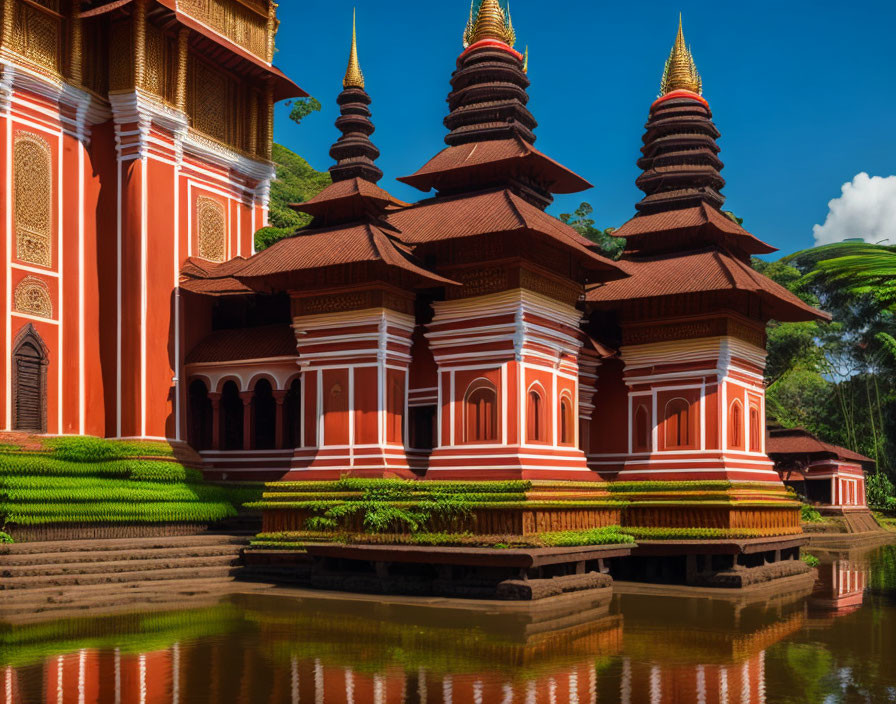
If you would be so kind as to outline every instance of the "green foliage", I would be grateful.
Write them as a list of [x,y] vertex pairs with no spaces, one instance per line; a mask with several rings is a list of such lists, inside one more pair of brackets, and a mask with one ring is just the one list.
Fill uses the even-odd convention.
[[620,544],[629,544],[635,542],[635,538],[618,526],[609,526],[607,527],[576,531],[548,532],[539,535],[539,540],[545,545],[551,547],[584,546],[591,545]]
[[0,531],[0,544],[9,544],[14,543],[13,537],[4,532]]
[[806,563],[809,567],[816,568],[820,565],[820,559],[809,553],[805,553],[801,555],[802,561]]
[[881,471],[877,471],[866,478],[866,492],[868,504],[873,507],[890,508],[891,504],[896,505],[896,490],[893,483],[887,475]]
[[140,524],[149,523],[208,523],[236,515],[235,503],[259,498],[263,485],[228,487],[205,484],[199,471],[170,460],[138,458],[163,456],[172,452],[168,444],[148,442],[118,442],[89,437],[66,437],[46,440],[44,452],[25,452],[14,450],[0,454],[0,526],[30,526],[47,524],[102,523]]
[[162,442],[138,441],[118,441],[89,436],[75,436],[46,439],[44,445],[51,450],[54,457],[58,459],[74,462],[96,462],[145,457],[173,457],[173,450],[169,444]]
[[766,533],[758,529],[732,529],[710,528],[682,528],[660,527],[632,527],[626,526],[624,530],[638,540],[692,540],[749,538],[766,537]]
[[[425,493],[424,498],[417,500],[415,482],[396,479],[385,479],[366,484],[359,499],[339,502],[307,520],[308,528],[315,530],[332,530],[345,527],[355,515],[361,514],[364,529],[372,533],[405,532],[417,533],[429,520],[449,518],[465,514],[469,511],[467,503],[460,494],[442,487],[435,487]],[[350,478],[339,481],[346,487],[358,486]]]
[[601,229],[595,227],[595,221],[591,216],[594,208],[587,202],[583,202],[573,213],[560,214],[559,219],[572,227],[582,235],[596,244],[601,254],[615,260],[620,257],[625,246],[625,239],[612,236],[613,228]]
[[272,182],[269,210],[269,227],[259,229],[255,236],[255,247],[258,252],[280,240],[293,234],[300,228],[305,226],[311,221],[311,217],[290,208],[290,204],[303,202],[313,197],[331,183],[329,173],[315,170],[301,157],[285,147],[275,143],[273,147],[272,158],[276,166],[276,179]]
[[807,523],[821,522],[823,519],[820,513],[813,507],[807,504],[803,504],[801,507],[801,521]]
[[297,124],[301,124],[304,119],[314,112],[319,112],[322,108],[320,101],[313,97],[297,98],[292,101],[285,103],[292,108],[289,117],[293,121]]

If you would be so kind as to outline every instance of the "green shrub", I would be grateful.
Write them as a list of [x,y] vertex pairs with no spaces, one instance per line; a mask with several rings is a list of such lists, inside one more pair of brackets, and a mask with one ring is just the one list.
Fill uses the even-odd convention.
[[801,555],[802,561],[806,563],[809,567],[815,568],[820,565],[820,559],[809,553],[805,553]]
[[624,532],[619,526],[609,526],[607,527],[576,531],[551,532],[539,534],[538,539],[545,545],[551,547],[563,547],[631,543],[635,543],[635,537]]
[[0,544],[10,544],[14,542],[13,538],[5,532],[0,531]]
[[89,436],[74,436],[70,437],[51,438],[45,441],[45,446],[52,450],[53,456],[59,459],[75,462],[98,462],[141,457],[168,457],[173,456],[173,449],[167,443],[146,441],[118,441]]
[[803,504],[801,507],[801,522],[821,522],[823,519],[820,513],[813,507],[807,504]]
[[691,528],[653,527],[632,527],[626,526],[624,529],[626,533],[630,534],[637,540],[691,540],[749,538],[764,537],[768,534],[758,529]]

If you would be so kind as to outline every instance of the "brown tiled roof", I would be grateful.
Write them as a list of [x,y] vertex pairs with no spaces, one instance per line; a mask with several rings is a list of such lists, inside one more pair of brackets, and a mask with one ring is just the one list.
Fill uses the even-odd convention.
[[554,218],[506,189],[483,191],[479,194],[436,198],[424,201],[412,207],[389,214],[389,222],[401,231],[401,237],[405,242],[414,245],[430,242],[460,239],[495,233],[522,231],[532,231],[557,241],[580,256],[587,268],[624,275],[624,268],[591,250],[593,244],[571,227]]
[[197,344],[186,357],[186,364],[197,364],[271,358],[297,355],[295,334],[289,324],[216,331],[211,333]]
[[766,448],[768,454],[777,456],[792,455],[819,455],[832,456],[842,460],[873,464],[874,460],[851,450],[822,441],[803,428],[784,429],[776,428],[770,430],[767,437]]
[[622,301],[678,295],[734,290],[756,293],[768,302],[773,318],[783,321],[796,321],[816,319],[829,320],[829,315],[807,304],[785,288],[754,270],[747,264],[725,252],[712,247],[697,252],[624,260],[625,268],[632,276],[589,289],[586,296],[588,301],[596,304],[617,303]]
[[241,268],[248,260],[242,257],[236,257],[223,263],[216,263],[192,257],[182,265],[179,287],[183,289],[195,293],[210,295],[230,295],[252,293],[252,290],[233,277],[233,273]]
[[627,251],[663,251],[664,247],[674,246],[679,249],[684,245],[683,240],[710,242],[742,251],[747,254],[764,254],[773,252],[777,249],[761,241],[729,217],[705,203],[693,207],[635,216],[613,232],[614,236],[627,238]]
[[289,205],[294,209],[317,217],[339,212],[344,212],[349,202],[353,200],[364,201],[371,201],[378,206],[384,208],[391,206],[407,208],[408,204],[393,197],[388,192],[367,180],[359,178],[354,178],[332,183],[319,193],[307,201]]
[[331,266],[367,262],[377,262],[406,271],[418,277],[425,286],[452,285],[456,283],[427,270],[414,262],[406,245],[377,226],[369,223],[361,223],[354,225],[304,231],[280,241],[254,256],[239,270],[237,277],[240,281],[255,288],[266,288],[264,278]]
[[548,190],[553,193],[574,193],[593,187],[586,180],[547,156],[519,137],[505,139],[467,143],[445,148],[412,175],[397,179],[423,191],[446,188],[464,182],[471,170],[493,169],[503,174],[509,174],[513,169],[513,162],[517,163],[517,168],[537,174],[540,181],[548,182]]

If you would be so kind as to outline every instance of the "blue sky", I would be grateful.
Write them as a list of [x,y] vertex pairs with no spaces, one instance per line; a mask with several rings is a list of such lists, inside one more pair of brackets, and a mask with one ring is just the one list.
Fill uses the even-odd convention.
[[[595,187],[585,193],[559,197],[549,212],[566,212],[584,200],[593,204],[599,227],[619,226],[630,217],[641,194],[634,185],[643,128],[651,101],[656,97],[663,64],[673,42],[679,10],[719,129],[728,208],[744,218],[747,229],[787,253],[813,244],[813,225],[825,223],[831,200],[841,196],[841,187],[861,173],[893,179],[860,179],[830,230],[873,239],[896,228],[896,158],[896,45],[891,34],[896,22],[896,3],[880,1],[851,3],[801,0],[785,2],[658,2],[609,2],[512,0],[519,49],[530,45],[530,108],[539,122],[537,147],[588,179]],[[378,163],[386,174],[381,184],[399,198],[414,200],[425,196],[394,179],[412,173],[443,146],[445,102],[469,6],[467,0],[280,0],[277,64],[324,105],[299,127],[288,121],[288,107],[278,106],[275,139],[304,156],[316,169],[330,166],[329,147],[339,134],[333,125],[349,48],[352,7],[357,6],[360,56],[377,129],[373,139],[383,154]]]

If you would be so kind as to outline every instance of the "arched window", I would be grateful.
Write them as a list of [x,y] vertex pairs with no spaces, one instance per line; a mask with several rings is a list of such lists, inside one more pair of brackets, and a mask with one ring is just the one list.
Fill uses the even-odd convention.
[[562,395],[560,401],[559,415],[560,431],[560,443],[564,445],[574,445],[574,433],[575,425],[573,413],[573,405],[568,395]]
[[197,235],[198,257],[215,262],[223,262],[226,258],[227,223],[224,204],[216,199],[205,196],[198,196],[196,204],[197,222]]
[[497,396],[495,386],[486,379],[480,379],[471,383],[465,395],[464,409],[465,421],[465,442],[488,442],[497,440]]
[[690,418],[689,414],[690,404],[684,398],[676,398],[669,401],[665,407],[665,447],[669,449],[687,447],[691,445],[690,430]]
[[212,429],[213,415],[211,402],[208,396],[208,390],[204,381],[196,378],[189,386],[189,406],[188,437],[190,445],[197,450],[205,450],[210,448],[212,444]]
[[254,444],[256,449],[274,449],[276,442],[276,402],[274,398],[272,385],[267,379],[263,378],[258,380],[255,385],[252,403]]
[[16,257],[21,261],[48,267],[52,267],[53,188],[51,148],[42,137],[30,132],[19,132],[15,138],[14,151],[14,182],[13,186],[16,245]]
[[750,450],[754,452],[760,452],[762,447],[761,441],[763,430],[760,418],[761,418],[759,408],[755,405],[751,405],[750,410]]
[[636,451],[649,451],[651,446],[650,427],[648,412],[647,408],[643,405],[639,405],[635,411],[634,424],[633,449]]
[[232,380],[226,382],[223,387],[220,403],[221,442],[223,450],[242,450],[244,434],[244,406],[237,384]]
[[301,440],[301,421],[302,417],[301,400],[301,382],[298,378],[293,380],[288,390],[284,403],[284,415],[285,427],[284,440],[286,448],[295,448],[300,446]]
[[730,448],[743,449],[744,445],[744,431],[743,424],[744,420],[743,407],[739,400],[735,400],[730,404],[729,416],[728,439],[728,444]]
[[527,395],[527,408],[526,413],[527,429],[526,436],[527,442],[539,443],[547,441],[546,432],[545,406],[543,394],[539,386],[532,386]]
[[48,362],[47,349],[39,335],[32,325],[27,324],[17,336],[12,355],[12,374],[13,396],[12,400],[14,429],[32,432],[46,432],[46,390],[47,376],[46,369]]

